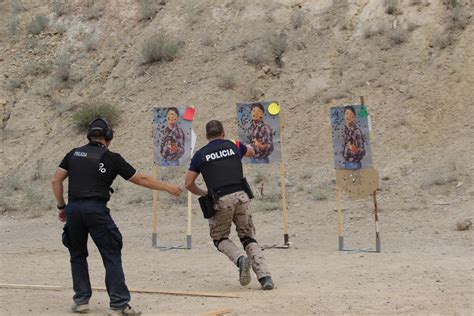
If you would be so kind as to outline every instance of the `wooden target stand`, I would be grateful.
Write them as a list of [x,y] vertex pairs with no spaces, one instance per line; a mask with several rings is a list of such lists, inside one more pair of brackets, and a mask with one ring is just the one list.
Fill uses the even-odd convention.
[[[158,198],[158,191],[152,189],[152,247],[157,248],[161,250],[182,249],[191,249],[192,247],[192,196],[191,192],[187,191],[187,226],[186,245],[170,245],[160,244],[158,240],[158,211],[159,207]],[[152,175],[153,179],[158,179],[158,166],[154,163],[152,170]],[[150,125],[150,134],[153,139],[153,122]],[[192,105],[191,108],[195,108]]]
[[[152,192],[152,247],[157,248],[161,250],[182,249],[192,249],[192,195],[188,190],[187,197],[187,226],[186,245],[170,245],[160,244],[158,241],[158,210],[159,206],[158,199],[158,191],[154,190]],[[158,179],[158,166],[154,164],[152,171],[152,176],[154,179]]]
[[[344,219],[342,205],[342,192],[346,192],[350,199],[359,199],[366,198],[372,194],[374,206],[375,234],[376,239],[375,242],[375,252],[379,253],[381,252],[381,241],[380,236],[377,197],[377,189],[379,189],[379,175],[377,170],[373,168],[365,168],[357,170],[336,169],[336,196],[338,212],[338,226],[339,244],[338,251],[361,252],[374,252],[369,249],[371,248],[357,249],[344,249]],[[363,95],[360,97],[361,105],[365,104]]]
[[271,245],[263,245],[262,248],[265,249],[286,249],[290,248],[289,233],[288,216],[288,212],[286,194],[286,179],[285,181],[286,170],[284,161],[283,156],[283,142],[282,138],[284,129],[286,124],[284,113],[280,113],[280,137],[281,157],[281,161],[279,167],[280,184],[281,202],[282,213],[283,235],[283,241],[284,241],[282,245],[275,244]]
[[379,187],[379,173],[373,168],[363,168],[365,169],[352,170],[336,169],[336,196],[338,212],[338,219],[339,251],[360,252],[374,252],[369,250],[371,248],[357,249],[344,249],[344,218],[343,214],[341,193],[344,192],[352,199],[357,199],[366,198],[372,194],[374,206],[375,232],[376,241],[375,242],[376,248],[375,252],[381,252],[381,242],[379,228],[378,208],[376,194],[377,190]]

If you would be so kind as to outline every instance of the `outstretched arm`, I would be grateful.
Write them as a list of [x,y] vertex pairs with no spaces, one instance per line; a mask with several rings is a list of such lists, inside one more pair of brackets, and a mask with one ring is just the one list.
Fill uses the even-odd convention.
[[208,192],[204,190],[203,190],[196,185],[195,181],[199,173],[192,171],[188,170],[186,173],[185,178],[185,186],[187,190],[196,195],[200,196],[204,196],[208,194]]
[[255,151],[251,145],[246,145],[247,149],[247,150],[244,156],[247,157],[253,157],[255,155]]
[[129,179],[129,181],[137,185],[139,185],[150,189],[155,190],[165,191],[172,195],[177,196],[183,191],[178,187],[158,180],[156,180],[145,174],[140,172],[137,172],[133,177]]

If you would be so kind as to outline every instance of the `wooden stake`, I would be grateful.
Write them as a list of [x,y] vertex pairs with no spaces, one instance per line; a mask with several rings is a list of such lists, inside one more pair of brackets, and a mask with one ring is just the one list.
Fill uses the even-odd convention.
[[283,223],[284,239],[284,245],[289,245],[288,222],[288,216],[286,196],[286,189],[285,170],[285,166],[283,156],[283,143],[282,139],[283,131],[285,127],[285,118],[283,114],[280,114],[280,132],[281,130],[280,137],[281,156],[280,169],[280,182],[282,210]]
[[192,245],[192,196],[191,192],[188,191],[188,211],[187,230],[187,249],[191,249]]
[[381,243],[379,231],[379,227],[378,220],[379,222],[378,213],[378,208],[376,196],[376,191],[375,189],[373,194],[374,208],[374,213],[375,223],[376,241],[376,252],[381,252]]
[[[240,296],[236,294],[227,293],[205,292],[191,292],[171,290],[151,289],[147,289],[129,288],[129,291],[135,293],[158,294],[163,294],[183,296],[192,296],[215,297],[237,298]],[[37,285],[16,284],[0,284],[0,288],[17,289],[25,289],[48,290],[65,290],[70,289],[69,287],[59,286]],[[107,291],[105,287],[92,287],[92,290],[101,291]]]
[[[153,247],[157,246],[157,235],[158,215],[158,191],[154,190],[152,192],[152,245]],[[154,165],[152,169],[152,175],[153,179],[157,179],[158,175],[158,166]]]
[[229,314],[233,314],[233,310],[231,309],[221,309],[223,310],[218,310],[201,314],[201,316],[221,316]]
[[336,186],[336,195],[338,214],[338,225],[339,245],[339,250],[343,250],[344,247],[343,243],[344,235],[344,225],[343,214],[341,197],[341,193],[340,189]]
[[285,168],[284,163],[285,162],[281,161],[280,166],[280,184],[281,194],[282,200],[281,198],[282,208],[283,223],[284,239],[284,243],[286,246],[289,242],[288,227],[288,217],[287,206],[286,195],[285,174]]

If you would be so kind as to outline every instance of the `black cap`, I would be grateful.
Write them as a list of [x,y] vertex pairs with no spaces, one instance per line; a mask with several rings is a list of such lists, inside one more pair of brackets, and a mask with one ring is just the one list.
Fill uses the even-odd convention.
[[97,118],[90,124],[89,128],[92,129],[96,129],[98,128],[104,130],[108,129],[108,125],[107,124],[103,119],[99,118]]

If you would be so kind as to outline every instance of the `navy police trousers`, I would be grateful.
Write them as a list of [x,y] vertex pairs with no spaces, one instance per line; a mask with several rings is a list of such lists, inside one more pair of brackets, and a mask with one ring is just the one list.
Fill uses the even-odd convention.
[[63,231],[62,239],[63,244],[69,249],[73,283],[73,287],[75,294],[73,299],[76,304],[84,304],[88,302],[92,294],[89,276],[87,259],[88,255],[87,245],[88,235],[90,234],[101,255],[106,272],[105,282],[107,291],[110,298],[110,308],[123,308],[130,300],[130,294],[125,282],[121,259],[122,239],[121,234],[110,215],[110,210],[106,207],[106,202],[97,200],[75,200],[69,202],[65,210],[67,218]]

